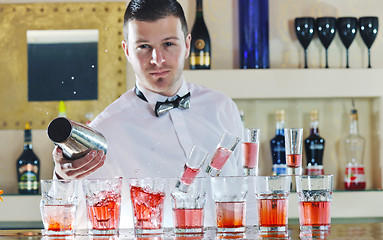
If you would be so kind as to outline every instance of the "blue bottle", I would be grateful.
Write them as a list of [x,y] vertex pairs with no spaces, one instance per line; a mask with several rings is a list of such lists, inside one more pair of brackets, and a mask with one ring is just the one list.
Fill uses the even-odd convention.
[[240,68],[245,69],[249,69],[253,68],[257,69],[270,68],[269,59],[269,5],[268,0],[239,0],[239,22],[240,44]]

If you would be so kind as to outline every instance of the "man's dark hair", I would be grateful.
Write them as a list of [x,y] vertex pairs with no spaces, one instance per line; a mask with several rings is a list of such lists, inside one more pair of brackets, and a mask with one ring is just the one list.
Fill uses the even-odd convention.
[[126,41],[128,38],[128,23],[133,20],[142,21],[146,21],[153,22],[166,17],[170,16],[174,16],[179,18],[181,22],[182,30],[184,33],[185,38],[188,33],[188,29],[187,24],[184,13],[182,7],[177,0],[131,0],[126,9],[124,16],[124,36]]

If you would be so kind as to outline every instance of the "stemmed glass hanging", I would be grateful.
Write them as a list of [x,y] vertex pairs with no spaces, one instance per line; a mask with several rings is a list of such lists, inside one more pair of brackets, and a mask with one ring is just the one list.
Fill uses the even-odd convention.
[[295,18],[295,31],[298,39],[300,43],[304,49],[305,63],[304,68],[308,68],[307,61],[307,49],[314,35],[314,22],[315,22],[314,18],[310,17],[303,17],[299,18]]
[[336,19],[333,17],[321,17],[316,19],[316,27],[319,38],[321,42],[325,49],[326,63],[325,68],[329,68],[328,63],[328,48],[335,36],[336,32]]
[[339,35],[342,42],[346,49],[346,68],[349,68],[349,48],[355,37],[357,33],[357,18],[353,17],[340,17],[342,18],[338,18],[337,23]]
[[370,49],[377,35],[378,31],[379,24],[378,21],[378,17],[362,17],[360,18],[359,19],[359,27],[361,36],[364,42],[368,49],[368,68],[371,68],[370,53]]

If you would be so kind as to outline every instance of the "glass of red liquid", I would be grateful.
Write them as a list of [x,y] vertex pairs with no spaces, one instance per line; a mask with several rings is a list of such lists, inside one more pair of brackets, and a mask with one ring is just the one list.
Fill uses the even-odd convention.
[[163,234],[163,215],[165,196],[166,178],[129,178],[130,190],[130,196],[132,205],[134,225],[134,230],[135,234],[140,235],[144,235]]
[[208,155],[208,151],[200,147],[194,146],[193,147],[189,155],[187,162],[185,163],[184,170],[181,175],[180,179],[177,181],[176,186],[180,191],[187,192],[189,188],[189,186],[193,183],[194,179],[198,174]]
[[226,234],[241,233],[245,232],[246,206],[246,200],[248,189],[248,178],[245,176],[225,176],[220,177],[211,177],[211,186],[213,199],[215,203],[216,216],[217,224],[217,234]]
[[215,176],[219,176],[224,165],[240,141],[241,139],[237,137],[226,131],[222,134],[222,135],[219,143],[211,158],[211,162],[210,163],[206,169],[206,171],[209,175],[213,177]]
[[204,227],[204,208],[206,200],[207,178],[205,177],[198,177],[193,179],[186,192],[181,191],[176,186],[171,192],[171,196],[173,215],[174,226],[174,230],[176,234],[199,234],[203,233]]
[[259,147],[259,143],[260,129],[253,129],[245,128],[243,132],[242,145],[242,154],[243,162],[244,176],[255,175],[257,175],[258,171],[258,167]]
[[40,204],[40,208],[44,229],[41,234],[48,236],[70,236],[75,234],[75,230],[76,212],[78,200],[78,180],[61,180],[55,179],[53,180],[41,180],[41,190],[42,198]]
[[300,231],[313,231],[317,230],[322,231],[326,231],[330,230],[331,224],[331,218],[330,213],[332,197],[333,187],[333,175],[306,175],[302,176],[296,176],[296,187],[298,195],[299,201],[299,213]]
[[283,231],[287,236],[288,224],[288,204],[291,182],[291,176],[277,175],[279,176],[255,176],[254,179],[255,195],[256,195],[258,211],[258,222],[259,230],[261,235],[265,234],[268,235],[274,234],[280,236]]
[[119,234],[120,216],[122,177],[118,178],[106,178],[88,179],[84,179],[83,186],[85,192],[87,211],[89,231],[87,232],[91,235],[115,235]]
[[286,128],[285,130],[284,128],[285,138],[285,146],[286,156],[287,174],[290,175],[302,175],[302,145],[303,129],[301,128]]

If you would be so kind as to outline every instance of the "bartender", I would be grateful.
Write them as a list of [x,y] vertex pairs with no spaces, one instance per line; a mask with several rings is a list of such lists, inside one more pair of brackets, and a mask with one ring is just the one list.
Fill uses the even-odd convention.
[[[182,7],[176,0],[131,0],[127,7],[124,17],[124,38],[122,45],[125,54],[135,73],[136,83],[134,88],[127,91],[122,96],[112,103],[91,122],[90,126],[104,135],[108,144],[108,155],[93,150],[83,157],[74,161],[69,161],[64,157],[61,149],[57,147],[52,151],[55,164],[54,173],[56,178],[69,179],[117,177],[123,176],[124,180],[121,215],[121,228],[131,228],[133,221],[127,183],[129,178],[168,177],[179,177],[188,156],[193,146],[199,146],[213,153],[219,141],[222,134],[225,130],[240,137],[243,126],[240,118],[240,114],[234,102],[224,94],[196,84],[186,82],[183,73],[185,60],[189,57],[191,39]],[[242,175],[241,163],[238,149],[232,155],[223,168],[221,175]],[[187,104],[165,111],[161,104],[167,101],[181,101]],[[215,226],[214,214],[209,214],[205,213],[205,224]],[[165,214],[165,226],[172,226],[170,212]],[[205,176],[204,168],[198,176]]]

